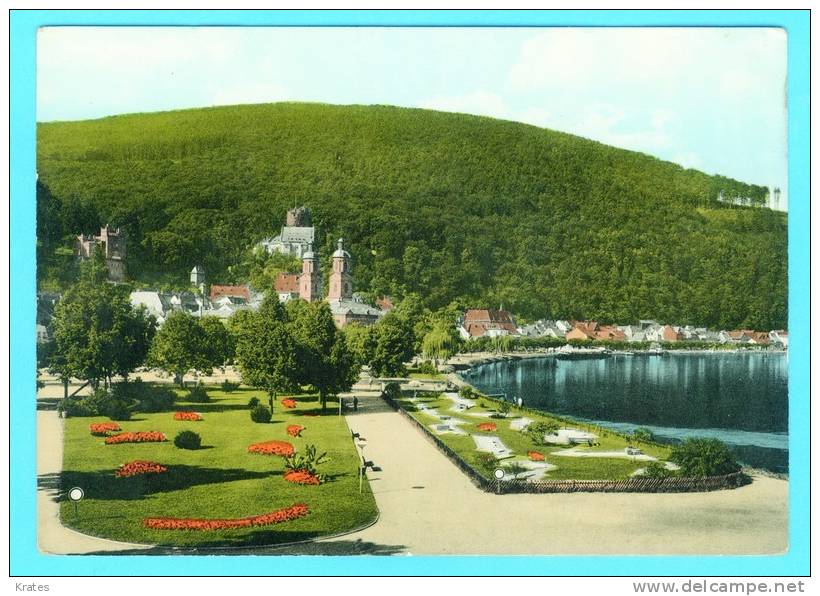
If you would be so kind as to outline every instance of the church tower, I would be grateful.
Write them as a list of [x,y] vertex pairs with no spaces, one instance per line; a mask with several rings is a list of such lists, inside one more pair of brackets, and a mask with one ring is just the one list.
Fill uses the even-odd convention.
[[337,249],[332,256],[332,271],[329,282],[329,287],[328,300],[348,300],[352,298],[353,291],[352,280],[350,273],[350,254],[344,250],[343,243],[343,239],[339,238]]
[[321,300],[322,294],[322,282],[321,273],[318,256],[314,253],[312,244],[308,244],[307,249],[302,257],[302,272],[299,278],[299,297],[304,300],[311,302]]

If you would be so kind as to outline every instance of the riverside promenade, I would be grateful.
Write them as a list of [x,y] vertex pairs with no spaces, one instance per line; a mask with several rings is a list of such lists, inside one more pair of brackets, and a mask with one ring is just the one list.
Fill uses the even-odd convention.
[[358,412],[346,415],[350,428],[367,439],[364,457],[382,470],[367,473],[381,515],[377,523],[365,530],[329,541],[374,543],[415,555],[545,555],[620,554],[624,555],[765,554],[783,553],[787,549],[788,505],[788,481],[757,475],[751,484],[738,489],[704,493],[650,494],[620,493],[522,494],[494,495],[481,491],[410,422],[387,406],[375,393],[360,391]]
[[[381,515],[375,524],[358,532],[301,545],[224,550],[218,554],[264,554],[521,555],[644,554],[648,555],[697,554],[751,555],[785,553],[788,537],[788,481],[761,476],[754,477],[754,482],[738,489],[705,493],[658,494],[579,493],[565,494],[512,494],[498,496],[480,491],[421,432],[380,398],[377,384],[361,383],[354,388],[359,410],[345,413],[349,427],[367,439],[364,456],[381,470],[367,473]],[[59,505],[56,501],[63,450],[62,422],[52,409],[37,412],[38,436],[38,540],[41,551],[52,554],[171,553],[145,545],[126,544],[87,536],[63,527],[59,521]],[[61,392],[63,387],[41,389],[42,398]],[[198,554],[175,548],[174,554]]]

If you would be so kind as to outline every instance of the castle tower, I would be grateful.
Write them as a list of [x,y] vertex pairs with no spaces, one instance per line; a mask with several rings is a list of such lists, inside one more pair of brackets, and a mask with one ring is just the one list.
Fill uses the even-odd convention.
[[190,272],[190,282],[192,286],[197,287],[204,295],[205,291],[205,285],[206,281],[204,268],[200,265],[196,265]]
[[780,203],[781,191],[779,187],[775,187],[773,192],[774,196],[774,201],[773,208],[777,210],[779,209]]
[[300,207],[294,208],[287,211],[286,220],[286,226],[301,227],[312,227],[312,216],[309,208],[302,206]]
[[337,249],[332,256],[332,271],[329,282],[329,287],[328,300],[347,300],[352,298],[353,290],[352,279],[350,273],[350,254],[344,250],[343,243],[343,239],[339,238]]
[[302,272],[299,278],[299,297],[304,300],[311,302],[320,300],[322,295],[322,279],[318,256],[314,253],[312,244],[309,244],[305,252],[302,257]]

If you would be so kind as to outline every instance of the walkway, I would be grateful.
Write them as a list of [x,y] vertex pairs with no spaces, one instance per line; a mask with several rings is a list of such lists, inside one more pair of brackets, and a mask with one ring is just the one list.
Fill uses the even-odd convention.
[[752,484],[739,489],[706,493],[662,494],[605,494],[599,493],[494,495],[480,491],[409,422],[386,406],[379,397],[361,395],[358,412],[347,415],[348,425],[368,440],[364,455],[383,471],[367,473],[381,514],[378,523],[362,531],[336,540],[352,543],[361,542],[402,547],[406,554],[523,554],[765,554],[785,552],[787,545],[787,524],[788,482],[757,476]]
[[38,544],[41,552],[52,554],[65,554],[100,553],[116,551],[146,549],[151,547],[99,539],[73,531],[62,526],[59,520],[59,477],[62,466],[63,438],[63,424],[55,410],[46,411],[40,410],[37,413],[37,465],[38,487],[37,493],[38,517]]

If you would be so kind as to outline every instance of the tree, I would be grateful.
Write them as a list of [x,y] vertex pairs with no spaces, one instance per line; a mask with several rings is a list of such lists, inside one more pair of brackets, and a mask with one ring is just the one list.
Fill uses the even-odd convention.
[[327,397],[349,389],[358,377],[360,366],[356,366],[356,360],[348,348],[343,334],[337,330],[329,306],[326,302],[306,303],[296,311],[296,316],[291,325],[292,333],[298,344],[297,354],[300,362],[299,367],[302,374],[302,382],[313,385],[319,392],[323,410],[326,409]]
[[141,308],[135,310],[120,287],[109,284],[82,280],[67,291],[54,310],[53,327],[54,346],[49,365],[51,372],[66,380],[71,377],[89,381],[95,390],[101,381],[110,386],[113,375],[119,375],[125,377],[145,360],[155,329],[155,321]]
[[208,354],[208,358],[212,367],[222,367],[234,357],[235,349],[234,339],[231,333],[223,322],[219,318],[211,316],[207,316],[200,319],[200,324],[204,332]]
[[148,355],[148,362],[150,366],[161,369],[174,375],[176,382],[182,386],[185,375],[192,369],[209,375],[214,365],[214,349],[208,343],[208,335],[198,319],[189,313],[180,310],[171,312],[165,322],[157,332]]
[[404,363],[410,360],[414,355],[413,344],[413,334],[411,328],[405,319],[389,312],[377,326],[375,332],[376,342],[370,366],[373,373],[378,376],[404,376],[405,372]]
[[279,391],[298,390],[301,377],[296,343],[287,325],[285,312],[276,295],[270,292],[257,312],[247,312],[230,324],[235,336],[236,346],[235,359],[245,384],[266,390],[273,401]]
[[350,323],[343,330],[348,348],[352,354],[356,363],[359,368],[366,365],[369,366],[374,354],[376,345],[376,327],[361,325],[357,323]]
[[740,468],[731,451],[724,443],[716,439],[698,438],[686,439],[681,445],[673,447],[669,460],[680,467],[680,475],[686,477],[697,477],[722,475],[737,472]]
[[439,320],[434,323],[432,328],[424,337],[422,341],[422,351],[425,357],[434,359],[437,365],[439,360],[447,360],[458,352],[461,346],[462,341],[454,324],[444,320]]

